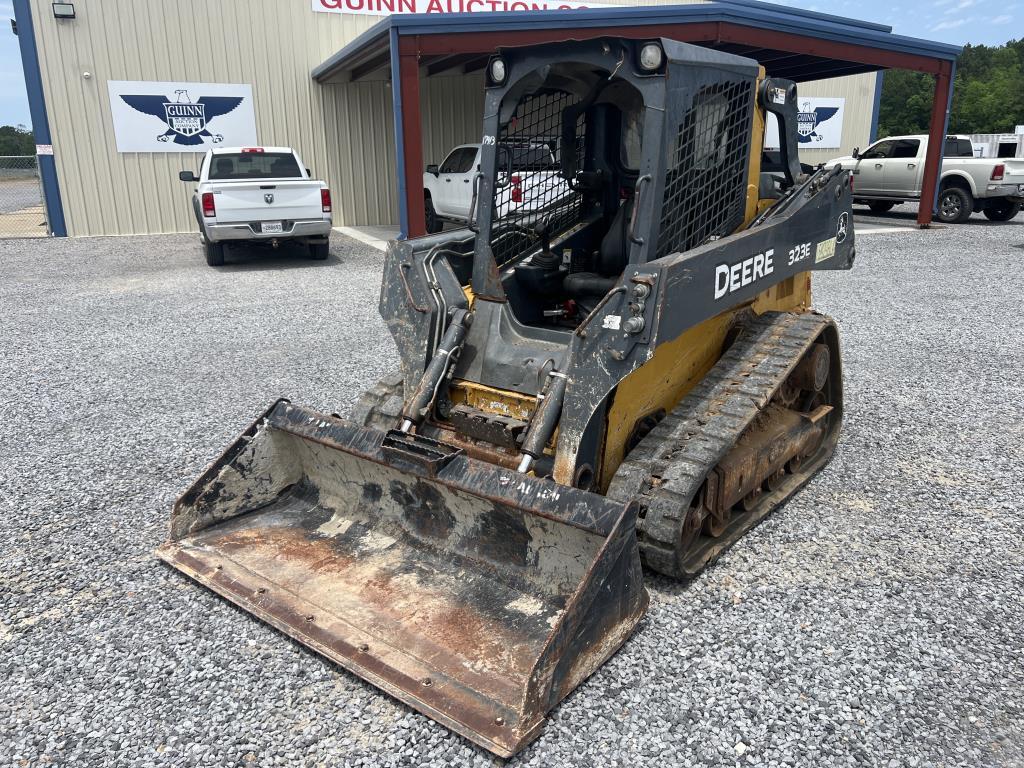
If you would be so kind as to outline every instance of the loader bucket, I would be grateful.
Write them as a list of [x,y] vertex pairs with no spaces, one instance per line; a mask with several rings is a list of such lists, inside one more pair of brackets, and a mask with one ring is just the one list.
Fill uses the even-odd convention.
[[635,508],[469,458],[458,450],[424,437],[375,430],[279,401],[231,446],[179,500],[172,513],[170,540],[157,551],[159,557],[263,620],[430,717],[501,756],[510,757],[537,736],[547,712],[614,653],[642,617],[647,605],[635,535]]

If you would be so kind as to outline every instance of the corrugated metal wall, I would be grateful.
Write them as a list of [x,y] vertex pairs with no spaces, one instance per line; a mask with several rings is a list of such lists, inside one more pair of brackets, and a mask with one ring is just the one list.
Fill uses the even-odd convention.
[[[378,21],[379,17],[313,13],[308,0],[109,0],[76,3],[76,20],[54,20],[49,0],[32,0],[44,85],[69,235],[193,231],[187,186],[177,180],[178,169],[197,168],[199,155],[172,153],[119,154],[116,150],[107,89],[107,80],[135,80],[251,83],[260,143],[293,145],[313,171],[328,178],[343,209],[339,218],[380,215],[373,212],[392,205],[393,190],[366,196],[354,183],[361,172],[394,176],[390,94],[381,83],[323,89],[311,81],[309,70]],[[331,115],[346,114],[346,124],[334,127],[330,140],[325,125],[325,107]],[[374,141],[353,149],[351,122],[361,123],[354,133],[372,136]],[[351,173],[336,173],[329,167],[331,158]]]
[[[345,194],[339,194],[336,204],[336,224],[390,225],[397,222],[398,203],[393,114],[390,83],[379,81],[362,82],[324,86],[324,105],[327,135],[328,168],[332,179],[338,179]],[[453,146],[479,141],[483,103],[483,73],[477,72],[464,76],[439,76],[421,79],[421,107],[424,159],[426,164],[440,163]]]
[[319,116],[326,126],[327,146],[327,161],[323,176],[332,187],[335,204],[334,222],[336,226],[359,224],[389,224],[396,220],[397,195],[393,108],[390,84],[382,81],[367,81],[318,87],[323,91],[323,113]]
[[479,142],[481,136],[484,93],[484,77],[482,71],[463,77],[437,77],[421,79],[421,94],[423,125],[423,144],[424,160],[426,164],[436,163],[440,164],[450,149],[459,144]]
[[[119,154],[116,149],[106,81],[134,80],[248,83],[252,85],[259,143],[293,145],[314,173],[328,181],[335,198],[335,224],[392,224],[398,217],[391,85],[381,80],[322,86],[311,81],[310,70],[378,21],[381,17],[314,13],[307,0],[107,0],[76,3],[76,20],[54,20],[48,0],[32,0],[42,73],[69,235],[193,231],[188,186],[176,180],[178,170],[198,167],[199,154],[178,153]],[[453,145],[478,140],[482,105],[482,73],[461,77],[438,77],[421,80],[425,163],[440,162]],[[847,98],[842,149],[806,151],[804,161],[817,162],[866,144],[870,127],[874,74],[801,85],[801,94]],[[677,4],[693,0],[620,0],[620,5]]]

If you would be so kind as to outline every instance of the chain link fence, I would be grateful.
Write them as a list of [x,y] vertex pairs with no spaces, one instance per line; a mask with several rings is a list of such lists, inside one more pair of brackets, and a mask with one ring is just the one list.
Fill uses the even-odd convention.
[[15,237],[44,237],[48,235],[48,229],[43,202],[42,188],[36,156],[0,156],[0,238]]

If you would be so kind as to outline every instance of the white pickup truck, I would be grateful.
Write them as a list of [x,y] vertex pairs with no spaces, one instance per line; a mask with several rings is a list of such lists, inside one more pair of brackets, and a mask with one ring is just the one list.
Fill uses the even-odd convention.
[[332,225],[330,191],[324,182],[312,178],[296,153],[289,147],[251,147],[247,148],[219,148],[208,151],[204,156],[198,177],[193,171],[180,171],[180,181],[199,183],[191,199],[209,266],[221,266],[224,262],[224,248],[227,241],[270,245],[276,247],[288,239],[306,244],[313,259],[325,260],[329,253],[329,237]]
[[[571,196],[571,190],[560,174],[560,168],[549,143],[535,142],[500,144],[498,148],[499,187],[496,191],[495,215],[499,220],[511,214],[526,214],[550,210]],[[440,231],[445,220],[464,224],[468,221],[474,194],[474,179],[480,168],[480,144],[464,144],[454,148],[440,165],[428,165],[423,176],[426,229],[429,234]]]
[[[939,182],[938,220],[949,223],[965,222],[977,210],[993,221],[1008,221],[1018,214],[1024,202],[1024,160],[975,158],[970,138],[965,136],[946,136],[943,162]],[[868,205],[876,213],[885,212],[903,201],[920,201],[924,166],[928,142],[928,135],[893,136],[877,141],[864,150],[847,157],[836,158],[826,163],[827,167],[839,166],[851,170],[854,176],[854,202]]]

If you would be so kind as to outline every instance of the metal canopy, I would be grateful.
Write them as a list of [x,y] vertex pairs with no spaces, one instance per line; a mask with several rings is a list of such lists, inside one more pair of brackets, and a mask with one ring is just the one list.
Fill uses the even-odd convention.
[[419,180],[424,165],[419,80],[444,73],[469,73],[484,66],[488,57],[499,48],[606,36],[636,39],[667,38],[740,54],[758,60],[769,75],[801,82],[888,69],[904,69],[928,73],[936,79],[921,200],[917,222],[924,227],[930,223],[937,199],[938,175],[959,46],[894,35],[887,26],[750,0],[714,0],[700,4],[648,7],[606,7],[559,11],[458,14],[441,17],[433,14],[394,15],[384,19],[313,70],[312,78],[321,85],[375,79],[392,81],[399,210],[402,237],[424,234],[423,190]]
[[[770,75],[801,81],[854,74],[896,67],[936,73],[938,61],[955,61],[961,47],[892,34],[887,26],[749,0],[717,0],[702,4],[632,8],[607,7],[537,13],[515,12],[447,15],[443,20],[432,14],[398,15],[387,17],[313,70],[312,78],[321,83],[337,83],[363,79],[389,79],[392,37],[434,38],[434,43],[420,51],[421,76],[478,70],[497,46],[533,42],[538,32],[550,39],[587,38],[609,33],[631,37],[661,36],[676,37],[684,25],[690,28],[681,36],[685,41],[749,56],[762,63]],[[816,45],[801,45],[793,37],[816,41]]]

